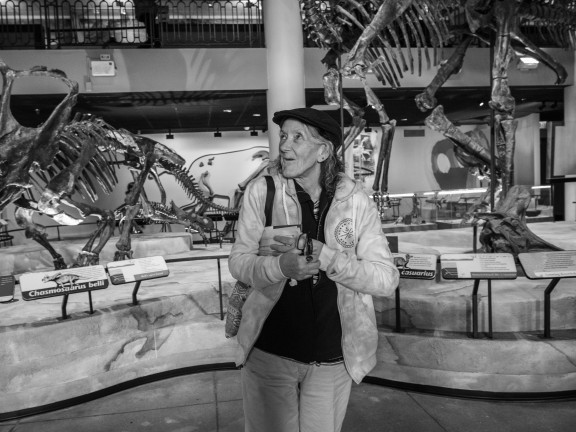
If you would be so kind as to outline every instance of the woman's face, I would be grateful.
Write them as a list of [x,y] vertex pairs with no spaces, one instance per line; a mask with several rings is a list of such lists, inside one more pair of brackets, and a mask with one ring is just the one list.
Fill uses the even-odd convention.
[[308,128],[301,122],[295,119],[286,119],[281,127],[279,148],[282,173],[286,178],[299,179],[313,179],[318,180],[320,177],[320,165],[319,161],[323,159],[323,154],[325,151],[325,145],[317,143],[313,138]]

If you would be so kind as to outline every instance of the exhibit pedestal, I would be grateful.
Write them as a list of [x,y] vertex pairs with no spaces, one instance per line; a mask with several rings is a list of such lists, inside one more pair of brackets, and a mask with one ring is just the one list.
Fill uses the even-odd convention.
[[[206,247],[171,256],[180,259],[205,257],[205,260],[170,263],[170,276],[144,281],[140,288],[138,305],[132,305],[132,283],[117,285],[93,292],[94,314],[89,314],[88,293],[71,294],[68,303],[69,319],[63,320],[60,313],[61,297],[52,297],[31,301],[23,301],[18,288],[15,298],[19,301],[0,305],[0,361],[2,365],[0,376],[0,419],[8,413],[24,412],[75,399],[144,377],[168,371],[200,365],[234,362],[235,343],[224,337],[224,323],[220,318],[218,263],[212,257],[221,256],[223,252],[216,244]],[[227,261],[221,263],[223,293],[230,292],[234,282],[227,269]]]
[[[149,376],[189,366],[232,363],[237,346],[234,339],[226,339],[220,315],[217,256],[228,254],[232,245],[210,245],[177,254],[164,254],[165,258],[207,257],[205,261],[169,262],[170,276],[143,281],[138,294],[139,305],[132,305],[132,282],[92,292],[95,313],[89,314],[88,293],[72,294],[68,303],[69,319],[63,320],[60,313],[60,296],[24,302],[17,287],[16,302],[0,305],[0,419],[48,407]],[[520,277],[514,281],[492,281],[494,338],[486,339],[486,289],[483,281],[479,288],[480,338],[471,339],[471,294],[474,280],[402,280],[400,287],[401,332],[395,332],[396,305],[394,296],[374,299],[380,333],[376,367],[367,378],[391,385],[424,388],[434,392],[508,398],[563,395],[576,392],[576,292],[570,280],[560,281],[551,297],[552,339],[543,339],[543,298],[547,280],[533,281]],[[472,248],[472,228],[397,233],[400,252],[441,254],[470,252]],[[530,228],[542,238],[567,250],[576,249],[576,223],[538,223]],[[226,260],[221,260],[222,292],[229,293],[235,281],[229,273]],[[165,250],[178,240],[163,234],[166,238],[152,251]]]
[[[487,281],[480,281],[478,296],[479,326],[480,339],[472,339],[472,296],[474,280],[448,280],[438,277],[434,280],[418,280],[402,279],[399,284],[400,304],[398,309],[394,296],[374,300],[378,324],[381,328],[377,367],[370,375],[391,384],[433,388],[440,393],[514,398],[543,396],[576,391],[576,291],[573,279],[561,279],[551,297],[551,318],[552,338],[544,339],[545,292],[550,279],[530,280],[521,276],[514,280],[492,280],[492,311],[493,339],[487,337],[489,329]],[[398,248],[400,252],[446,254],[471,252],[473,248],[471,227],[451,230],[428,231],[424,233],[398,233]],[[576,223],[559,222],[530,224],[531,230],[540,237],[567,250],[576,250]],[[400,331],[396,332],[396,313],[400,314]]]

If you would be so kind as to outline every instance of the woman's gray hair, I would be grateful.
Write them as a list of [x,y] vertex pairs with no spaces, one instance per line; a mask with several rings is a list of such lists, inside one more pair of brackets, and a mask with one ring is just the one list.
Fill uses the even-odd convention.
[[[345,169],[344,163],[338,157],[334,149],[334,144],[326,137],[314,126],[303,123],[304,127],[309,131],[313,142],[317,144],[322,144],[326,145],[328,152],[327,158],[321,162],[321,170],[319,182],[321,186],[326,192],[329,197],[333,197],[335,193],[340,176],[344,173]],[[280,158],[279,158],[271,164],[281,172],[281,165]]]

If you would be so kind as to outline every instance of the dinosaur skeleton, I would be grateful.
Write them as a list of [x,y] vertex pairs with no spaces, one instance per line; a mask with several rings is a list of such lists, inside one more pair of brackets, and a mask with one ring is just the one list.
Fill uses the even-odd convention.
[[[3,78],[3,90],[0,109],[0,211],[13,202],[16,206],[16,221],[25,228],[26,237],[36,240],[52,254],[56,270],[66,268],[64,260],[49,243],[41,227],[33,222],[33,213],[38,212],[48,215],[58,222],[72,225],[77,224],[89,216],[96,216],[99,220],[98,226],[76,259],[75,266],[93,265],[98,263],[99,254],[114,232],[115,219],[113,211],[100,209],[91,204],[80,202],[72,198],[75,192],[94,203],[98,197],[95,181],[105,193],[110,193],[117,182],[115,167],[121,163],[139,171],[136,177],[138,187],[133,189],[126,200],[128,218],[134,217],[140,207],[139,199],[144,181],[151,174],[160,186],[164,205],[166,197],[155,170],[158,165],[169,172],[194,200],[207,202],[194,179],[183,169],[184,159],[166,147],[152,140],[132,134],[125,130],[117,130],[99,119],[88,116],[70,117],[78,92],[78,85],[60,71],[37,67],[25,71],[13,70],[0,60],[0,72]],[[13,117],[10,108],[10,98],[15,80],[27,76],[54,78],[64,83],[68,90],[66,95],[54,110],[46,122],[36,128],[24,127]],[[212,226],[211,221],[195,213],[187,213],[172,204],[171,208],[147,204],[146,212],[152,218],[193,226],[201,233]],[[129,234],[123,230],[117,245],[115,260],[131,256]],[[38,201],[24,197],[24,193],[33,189],[40,190],[40,197]],[[115,158],[119,154],[124,154],[125,160],[120,162]],[[231,211],[235,210],[213,205]],[[99,239],[98,246],[93,244]]]
[[[490,155],[482,145],[469,136],[459,131],[444,115],[442,106],[436,106],[435,93],[452,74],[460,70],[467,49],[475,37],[493,43],[492,90],[490,106],[493,111],[497,153],[494,163],[501,179],[504,198],[512,186],[516,123],[514,119],[515,102],[509,89],[507,71],[515,51],[527,53],[553,69],[557,76],[557,85],[565,81],[567,75],[562,66],[540,48],[522,30],[526,28],[536,29],[539,37],[556,46],[574,49],[576,42],[576,4],[571,0],[397,0],[334,0],[328,2],[330,7],[324,10],[314,0],[300,0],[303,11],[303,25],[308,35],[318,46],[330,50],[324,61],[330,68],[328,81],[333,83],[325,86],[328,103],[340,103],[333,82],[339,74],[364,80],[367,71],[371,69],[381,83],[397,86],[403,71],[414,71],[411,46],[417,47],[419,72],[422,64],[422,50],[429,62],[427,47],[441,48],[451,39],[460,41],[451,57],[442,63],[436,76],[422,94],[417,96],[416,103],[421,110],[435,109],[425,123],[454,141],[462,151],[488,165],[492,163]],[[468,29],[459,28],[452,17],[466,16]],[[350,54],[338,71],[334,58],[345,52]],[[382,152],[391,148],[391,142],[385,142],[383,133]],[[379,157],[378,164],[387,163],[389,158]],[[356,117],[352,124],[353,131],[360,122]],[[380,191],[387,191],[383,179]],[[343,107],[350,111],[349,104],[342,102]],[[375,104],[380,115],[385,111]],[[359,109],[354,114],[359,116],[363,113]],[[382,175],[388,175],[386,166]],[[520,193],[516,187],[513,193]]]
[[[396,121],[389,118],[382,103],[366,82],[366,71],[371,70],[380,82],[397,88],[405,72],[415,73],[414,58],[410,45],[414,44],[417,48],[417,71],[421,73],[424,59],[428,67],[438,62],[437,49],[443,47],[450,35],[447,27],[440,17],[447,7],[443,2],[432,0],[413,1],[409,0],[336,0],[328,2],[330,6],[326,11],[315,0],[300,0],[305,32],[317,46],[328,50],[323,62],[328,70],[324,77],[325,100],[328,104],[341,105],[352,117],[352,123],[344,139],[344,150],[352,143],[365,126],[364,109],[344,97],[340,98],[341,77],[360,79],[363,83],[367,102],[378,114],[382,134],[378,163],[372,188],[380,211],[388,205],[388,180],[389,162]],[[348,54],[346,62],[338,67],[338,61],[344,54]],[[429,48],[433,51],[434,59],[430,60]]]

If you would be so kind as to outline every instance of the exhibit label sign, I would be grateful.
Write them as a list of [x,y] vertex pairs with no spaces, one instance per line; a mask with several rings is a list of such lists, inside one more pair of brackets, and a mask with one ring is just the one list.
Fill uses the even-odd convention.
[[553,251],[549,252],[545,252],[523,253],[518,255],[518,257],[527,277],[531,279],[559,278],[576,277],[576,251]]
[[513,255],[506,253],[486,253],[482,254],[445,254],[441,256],[441,273],[443,278],[448,279],[517,279],[517,271]]
[[394,260],[400,274],[400,278],[411,279],[425,279],[427,280],[436,278],[437,260],[437,256],[433,254],[422,254],[400,253],[393,253]]
[[167,265],[163,257],[159,256],[126,260],[107,263],[107,267],[111,282],[115,285],[169,276],[169,272]]
[[20,276],[20,284],[23,300],[35,300],[43,298],[59,296],[78,293],[108,288],[109,283],[105,269],[101,264],[96,266],[80,267],[53,271],[32,273],[25,273]]

